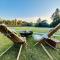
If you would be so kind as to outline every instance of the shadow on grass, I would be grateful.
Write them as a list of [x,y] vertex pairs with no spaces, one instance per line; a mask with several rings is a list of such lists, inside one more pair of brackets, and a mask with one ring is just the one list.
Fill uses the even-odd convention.
[[4,55],[0,57],[0,60],[16,60],[17,58],[17,57],[19,50],[20,45],[16,44],[14,44]]

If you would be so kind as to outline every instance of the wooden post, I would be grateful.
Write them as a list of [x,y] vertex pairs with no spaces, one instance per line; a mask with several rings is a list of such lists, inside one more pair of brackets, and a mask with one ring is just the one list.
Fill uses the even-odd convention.
[[50,37],[56,32],[57,32],[58,29],[60,29],[60,22],[56,27],[52,29],[53,30],[48,33],[48,37]]
[[[19,59],[21,52],[23,43],[26,43],[26,38],[24,37],[20,37],[11,31],[9,29],[6,25],[1,24],[0,27],[0,32],[2,33],[10,39],[15,43],[17,43],[21,44],[21,46],[19,50],[18,57],[17,55],[17,60],[19,60]],[[11,48],[10,47],[0,55],[1,56],[7,51]]]
[[[42,39],[41,37],[40,41],[39,41],[34,45],[36,45],[42,41],[43,43],[44,41],[43,40],[47,41],[46,40],[50,41],[49,40],[49,39],[59,28],[60,30],[60,24],[58,24],[55,28],[51,29],[53,30],[51,31],[45,36],[49,37],[47,39],[44,35],[44,38],[42,35]],[[53,44],[54,41],[51,40]],[[60,42],[59,41],[59,43],[60,43]]]
[[9,38],[15,43],[19,43],[20,44],[25,43],[26,40],[22,39],[22,37],[20,37],[11,31],[9,29],[6,25],[2,24],[0,26],[0,32],[1,32]]

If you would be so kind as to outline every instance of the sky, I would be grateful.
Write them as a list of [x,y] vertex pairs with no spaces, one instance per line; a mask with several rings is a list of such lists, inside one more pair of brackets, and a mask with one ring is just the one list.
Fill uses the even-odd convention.
[[44,16],[50,17],[52,15],[56,8],[59,8],[60,10],[60,0],[0,0],[0,17],[9,18],[21,18],[19,17],[24,18],[37,17],[37,16],[42,17],[46,17]]

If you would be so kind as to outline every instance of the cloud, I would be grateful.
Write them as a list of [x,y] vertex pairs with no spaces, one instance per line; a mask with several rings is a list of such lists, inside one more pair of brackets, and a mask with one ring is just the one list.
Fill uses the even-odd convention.
[[36,23],[37,19],[40,18],[42,19],[40,20],[48,20],[46,21],[50,24],[52,21],[50,17],[46,16],[39,16],[41,17],[35,16],[37,17],[33,17],[25,18],[17,18],[17,20],[20,20],[30,22]]
[[50,24],[52,21],[50,17],[48,16],[41,16],[42,21],[43,20],[48,20],[46,21]]

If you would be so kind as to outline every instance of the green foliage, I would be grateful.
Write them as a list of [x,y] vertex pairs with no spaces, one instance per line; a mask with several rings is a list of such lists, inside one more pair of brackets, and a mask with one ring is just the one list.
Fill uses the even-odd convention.
[[50,27],[54,27],[58,25],[60,23],[60,19],[57,20],[57,19],[51,23],[50,26]]
[[44,21],[37,22],[35,25],[35,27],[49,27],[49,25],[46,20],[42,20]]
[[53,21],[52,22],[50,25],[50,27],[54,27],[60,23],[60,10],[57,8],[55,12],[53,13],[51,17]]

